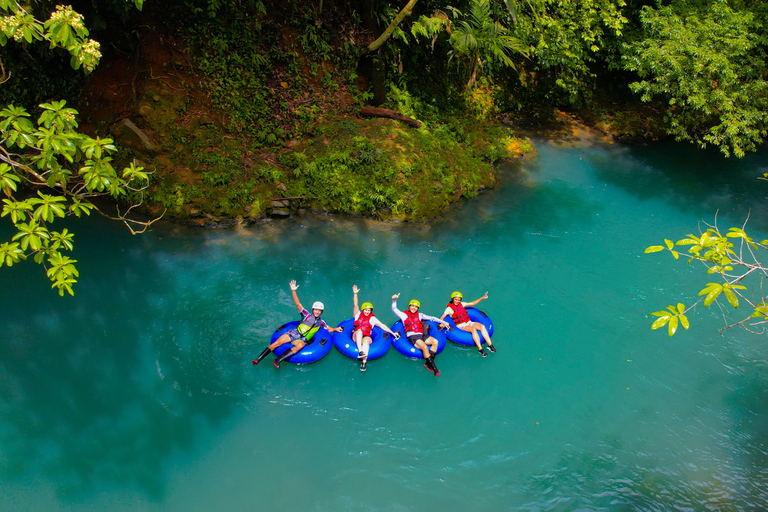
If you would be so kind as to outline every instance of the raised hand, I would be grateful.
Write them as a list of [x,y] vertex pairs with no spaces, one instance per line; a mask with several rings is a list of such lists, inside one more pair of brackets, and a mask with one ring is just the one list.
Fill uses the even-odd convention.
[[352,289],[354,294],[356,294],[360,292],[360,288],[357,287],[357,285],[353,285]]
[[392,299],[393,301],[397,300],[400,295],[400,293],[398,293],[394,295],[393,294]]
[[299,285],[297,285],[295,280],[291,280],[289,284],[292,291],[296,291],[298,289]]

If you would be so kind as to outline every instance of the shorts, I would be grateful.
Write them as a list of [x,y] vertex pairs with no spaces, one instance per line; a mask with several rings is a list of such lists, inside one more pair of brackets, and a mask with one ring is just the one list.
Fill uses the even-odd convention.
[[297,329],[292,329],[284,333],[289,336],[289,342],[293,342],[297,340],[306,341],[305,337],[299,333]]
[[408,341],[414,346],[415,346],[417,341],[424,341],[425,337],[424,334],[419,333],[415,333],[407,337]]
[[469,321],[461,324],[457,325],[457,328],[462,329],[465,327],[471,326],[475,324],[474,323],[473,321]]

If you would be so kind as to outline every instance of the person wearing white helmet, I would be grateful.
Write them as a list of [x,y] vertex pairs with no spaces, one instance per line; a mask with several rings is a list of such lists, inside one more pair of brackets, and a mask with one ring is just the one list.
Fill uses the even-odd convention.
[[286,351],[274,360],[274,364],[278,369],[281,362],[300,351],[321,327],[323,327],[332,332],[340,332],[344,329],[342,327],[332,328],[326,324],[326,322],[320,318],[324,309],[323,303],[318,301],[313,303],[311,313],[302,307],[296,292],[299,286],[294,279],[289,283],[292,293],[293,300],[302,318],[301,323],[295,328],[284,333],[274,342],[267,347],[252,363],[256,365],[268,354],[280,346],[287,343],[291,343],[295,346]]

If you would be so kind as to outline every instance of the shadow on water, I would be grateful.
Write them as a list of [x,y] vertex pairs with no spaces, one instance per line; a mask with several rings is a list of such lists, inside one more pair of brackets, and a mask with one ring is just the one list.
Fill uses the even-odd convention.
[[[75,297],[61,298],[44,283],[43,271],[33,263],[3,270],[3,280],[20,293],[3,293],[0,298],[2,336],[0,340],[0,393],[2,450],[0,472],[6,480],[44,474],[61,498],[77,500],[104,481],[139,488],[154,500],[164,496],[163,462],[173,451],[190,449],[200,424],[216,424],[231,413],[235,399],[228,395],[233,382],[241,380],[237,370],[222,371],[218,333],[210,332],[210,318],[183,315],[183,303],[150,304],[151,290],[163,281],[156,263],[144,250],[103,250],[100,240],[80,235],[77,242],[92,254],[77,253],[82,273]],[[187,333],[200,332],[184,340],[175,321],[190,323]],[[112,240],[110,244],[129,246],[124,240]],[[117,238],[123,236],[112,229],[104,230]],[[108,264],[90,261],[106,257]]]
[[[680,211],[697,214],[704,222],[713,223],[717,212],[728,215],[740,224],[750,215],[750,225],[764,231],[768,226],[768,183],[758,180],[768,169],[765,158],[767,148],[762,148],[760,153],[751,153],[740,159],[733,157],[727,158],[714,148],[702,150],[690,145],[660,143],[647,146],[620,146],[592,156],[596,177],[620,188],[629,194],[644,200],[659,199],[677,207]],[[721,229],[726,230],[728,226],[720,225]]]

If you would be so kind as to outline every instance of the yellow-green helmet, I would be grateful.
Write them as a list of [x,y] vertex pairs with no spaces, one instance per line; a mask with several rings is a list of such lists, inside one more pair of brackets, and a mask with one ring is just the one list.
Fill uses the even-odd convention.
[[373,305],[369,302],[364,302],[360,307],[361,311],[366,309],[370,309],[373,310]]
[[463,298],[462,294],[458,291],[454,291],[451,295],[451,299],[453,299],[457,297],[462,298]]
[[420,303],[418,300],[414,299],[409,302],[409,306],[414,305],[418,308],[420,308]]

